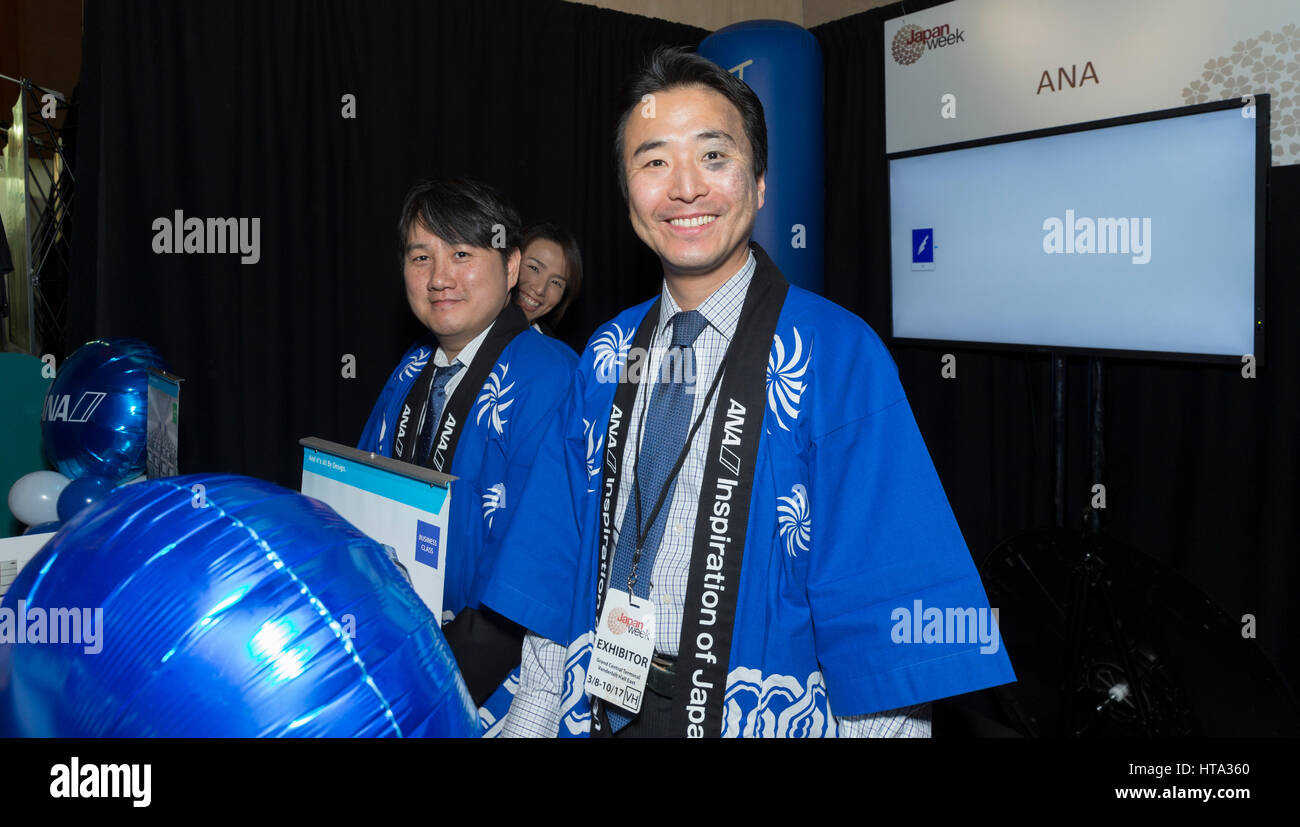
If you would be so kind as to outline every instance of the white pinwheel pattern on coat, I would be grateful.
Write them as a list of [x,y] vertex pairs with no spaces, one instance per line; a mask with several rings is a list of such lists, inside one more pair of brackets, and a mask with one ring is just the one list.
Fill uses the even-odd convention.
[[788,432],[787,418],[792,425],[799,413],[800,400],[808,385],[804,378],[808,368],[810,352],[805,354],[802,340],[797,328],[792,328],[794,341],[793,348],[787,357],[785,342],[780,335],[775,335],[767,369],[766,380],[767,400],[779,427]]
[[[398,374],[401,381],[406,382],[413,380],[423,371],[432,352],[426,348],[421,348],[409,357],[402,366]],[[384,450],[387,427],[387,421],[385,416],[381,420],[378,438],[379,451]]]
[[509,367],[509,363],[497,365],[485,383],[476,403],[479,407],[475,423],[480,425],[485,414],[491,411],[490,425],[500,436],[508,420],[501,415],[513,404],[514,399],[506,400],[506,398],[516,383],[505,384]]
[[593,368],[597,376],[598,381],[605,382],[613,381],[617,376],[619,369],[625,364],[635,329],[630,329],[626,332],[617,324],[611,324],[610,328],[602,332],[592,343],[594,358]]
[[586,444],[586,469],[588,476],[588,494],[596,490],[592,486],[592,480],[600,474],[600,452],[603,444],[604,434],[595,429],[595,424],[583,418],[585,440]]
[[805,486],[795,483],[790,496],[778,497],[778,529],[788,554],[792,557],[796,557],[798,551],[808,551],[811,538],[811,520],[809,500]]
[[488,528],[491,529],[494,515],[496,511],[506,508],[506,489],[502,481],[490,487],[482,496],[484,517],[487,522]]
[[402,368],[400,375],[403,380],[410,380],[416,377],[425,367],[431,352],[422,348],[413,355]]

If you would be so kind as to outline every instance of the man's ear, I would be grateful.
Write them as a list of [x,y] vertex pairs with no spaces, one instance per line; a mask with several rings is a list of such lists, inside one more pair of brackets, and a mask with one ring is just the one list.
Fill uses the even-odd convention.
[[516,246],[507,258],[507,268],[508,290],[514,289],[517,284],[522,255],[520,249]]
[[765,180],[765,173],[757,178],[757,192],[758,196],[757,201],[757,209],[761,209],[764,206],[766,185]]

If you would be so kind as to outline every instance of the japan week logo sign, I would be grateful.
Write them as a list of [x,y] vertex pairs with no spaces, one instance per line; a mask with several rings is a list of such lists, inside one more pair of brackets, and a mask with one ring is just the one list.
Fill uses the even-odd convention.
[[927,29],[914,24],[907,24],[901,27],[895,35],[891,44],[891,55],[898,65],[909,65],[918,61],[925,51],[949,46],[964,42],[964,30],[954,28],[946,23]]
[[894,37],[891,46],[891,53],[895,62],[901,65],[909,65],[916,62],[924,52],[924,40],[916,41],[917,32],[925,32],[922,28],[914,24],[908,24],[901,27]]

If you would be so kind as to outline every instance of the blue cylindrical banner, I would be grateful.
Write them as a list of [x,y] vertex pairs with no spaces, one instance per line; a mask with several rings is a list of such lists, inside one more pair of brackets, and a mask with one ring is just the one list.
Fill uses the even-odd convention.
[[820,294],[823,282],[824,244],[824,208],[823,71],[821,51],[813,35],[799,26],[782,21],[762,20],[738,23],[719,30],[702,41],[697,52],[743,79],[757,94],[765,110],[769,147],[765,205],[758,213],[753,239],[761,244],[791,283]]

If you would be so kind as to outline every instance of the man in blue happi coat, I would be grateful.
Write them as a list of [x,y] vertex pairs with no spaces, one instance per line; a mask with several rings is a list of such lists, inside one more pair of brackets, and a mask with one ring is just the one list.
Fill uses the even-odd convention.
[[597,331],[582,356],[565,412],[543,441],[483,601],[527,627],[520,684],[504,728],[507,736],[928,736],[930,701],[1015,680],[987,599],[908,405],[891,358],[876,334],[856,315],[788,283],[750,234],[765,197],[766,132],[761,103],[748,86],[705,59],[679,50],[660,50],[628,87],[615,144],[633,230],[661,258],[665,279],[658,298],[625,311]]
[[443,601],[444,632],[487,727],[498,725],[510,698],[503,684],[518,666],[523,628],[481,604],[481,596],[494,564],[496,538],[513,512],[513,504],[549,418],[554,418],[572,377],[575,354],[566,346],[531,329],[509,293],[518,281],[520,218],[490,187],[471,180],[419,183],[407,194],[399,225],[399,249],[409,308],[430,332],[405,354],[385,384],[357,447],[457,476],[452,484]]

